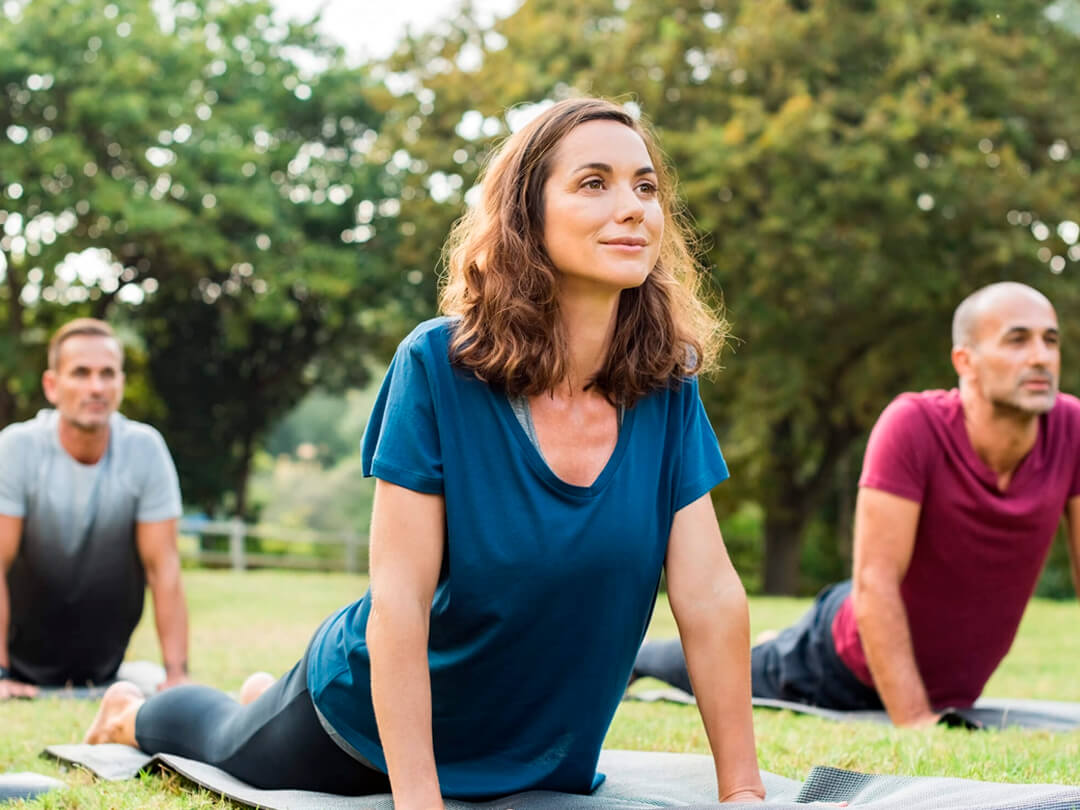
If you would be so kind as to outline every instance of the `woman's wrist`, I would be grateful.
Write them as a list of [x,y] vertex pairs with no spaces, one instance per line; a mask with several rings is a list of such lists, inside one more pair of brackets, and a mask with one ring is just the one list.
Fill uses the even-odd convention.
[[403,795],[397,791],[392,791],[395,810],[444,810],[444,804],[439,791],[419,791],[414,789],[408,791]]
[[757,785],[746,785],[733,788],[721,793],[719,800],[721,803],[741,801],[764,801],[766,792],[763,784],[759,782]]

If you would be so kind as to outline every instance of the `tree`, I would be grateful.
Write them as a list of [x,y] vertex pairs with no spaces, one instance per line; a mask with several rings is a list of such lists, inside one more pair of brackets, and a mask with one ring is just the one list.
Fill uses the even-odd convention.
[[276,25],[266,0],[188,1],[153,10],[150,0],[117,0],[106,5],[88,0],[37,0],[4,5],[0,65],[0,203],[3,340],[0,424],[23,417],[32,406],[44,341],[54,325],[78,314],[96,314],[125,323],[144,342],[149,377],[160,400],[161,427],[174,452],[188,501],[214,510],[228,493],[241,514],[252,451],[269,426],[316,384],[335,391],[367,381],[367,355],[382,345],[405,279],[385,258],[393,247],[397,184],[371,149],[380,118],[367,99],[374,91],[364,71],[345,67],[342,52],[319,38],[310,25]]
[[[951,311],[967,292],[1000,278],[1030,282],[1052,297],[1066,326],[1080,311],[1080,251],[1073,203],[1080,188],[1080,116],[1072,85],[1080,70],[1080,39],[1045,15],[1046,3],[919,0],[684,0],[662,4],[599,0],[534,0],[487,32],[467,14],[434,33],[411,40],[388,65],[395,83],[407,89],[383,133],[391,148],[406,149],[418,168],[406,180],[402,219],[426,235],[408,245],[410,265],[428,267],[489,146],[524,112],[505,108],[581,92],[624,98],[653,119],[679,176],[689,211],[706,240],[706,256],[737,336],[722,373],[702,390],[735,475],[719,496],[730,504],[752,500],[764,507],[765,591],[777,594],[798,590],[801,539],[836,485],[838,464],[857,469],[852,453],[884,405],[900,390],[953,385],[948,357]],[[1066,379],[1073,388],[1080,378],[1074,366]]]

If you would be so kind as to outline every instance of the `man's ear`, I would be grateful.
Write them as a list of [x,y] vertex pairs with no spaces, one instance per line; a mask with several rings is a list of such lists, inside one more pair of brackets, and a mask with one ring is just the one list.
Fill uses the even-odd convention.
[[42,375],[42,387],[47,400],[54,405],[56,404],[57,390],[56,372],[52,369],[46,369]]
[[971,373],[973,369],[971,354],[972,348],[965,345],[961,345],[952,347],[951,356],[952,364],[959,378],[962,379]]

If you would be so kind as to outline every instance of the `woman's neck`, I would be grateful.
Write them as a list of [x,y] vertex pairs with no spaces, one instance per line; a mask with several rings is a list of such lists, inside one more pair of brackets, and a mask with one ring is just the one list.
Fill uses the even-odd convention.
[[569,360],[566,384],[571,395],[584,389],[587,383],[604,365],[613,337],[619,301],[619,291],[587,294],[564,294],[560,300],[560,312],[566,333]]

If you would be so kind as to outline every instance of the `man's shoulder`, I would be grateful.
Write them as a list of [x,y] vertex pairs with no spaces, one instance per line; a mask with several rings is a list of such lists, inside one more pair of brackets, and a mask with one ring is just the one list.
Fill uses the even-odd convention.
[[957,415],[962,407],[957,390],[931,389],[930,390],[906,392],[897,395],[884,410],[878,421],[892,425],[901,424],[907,430],[946,424]]
[[131,419],[117,412],[110,417],[110,429],[113,434],[115,445],[125,451],[145,449],[149,447],[159,447],[165,445],[164,439],[159,431],[150,424]]
[[56,427],[55,411],[48,409],[43,409],[34,417],[25,421],[13,423],[0,430],[0,446],[10,449],[29,449],[43,446],[55,435]]
[[1070,394],[1064,393],[1059,393],[1056,398],[1052,412],[1056,414],[1060,414],[1062,418],[1073,424],[1080,424],[1080,398]]

